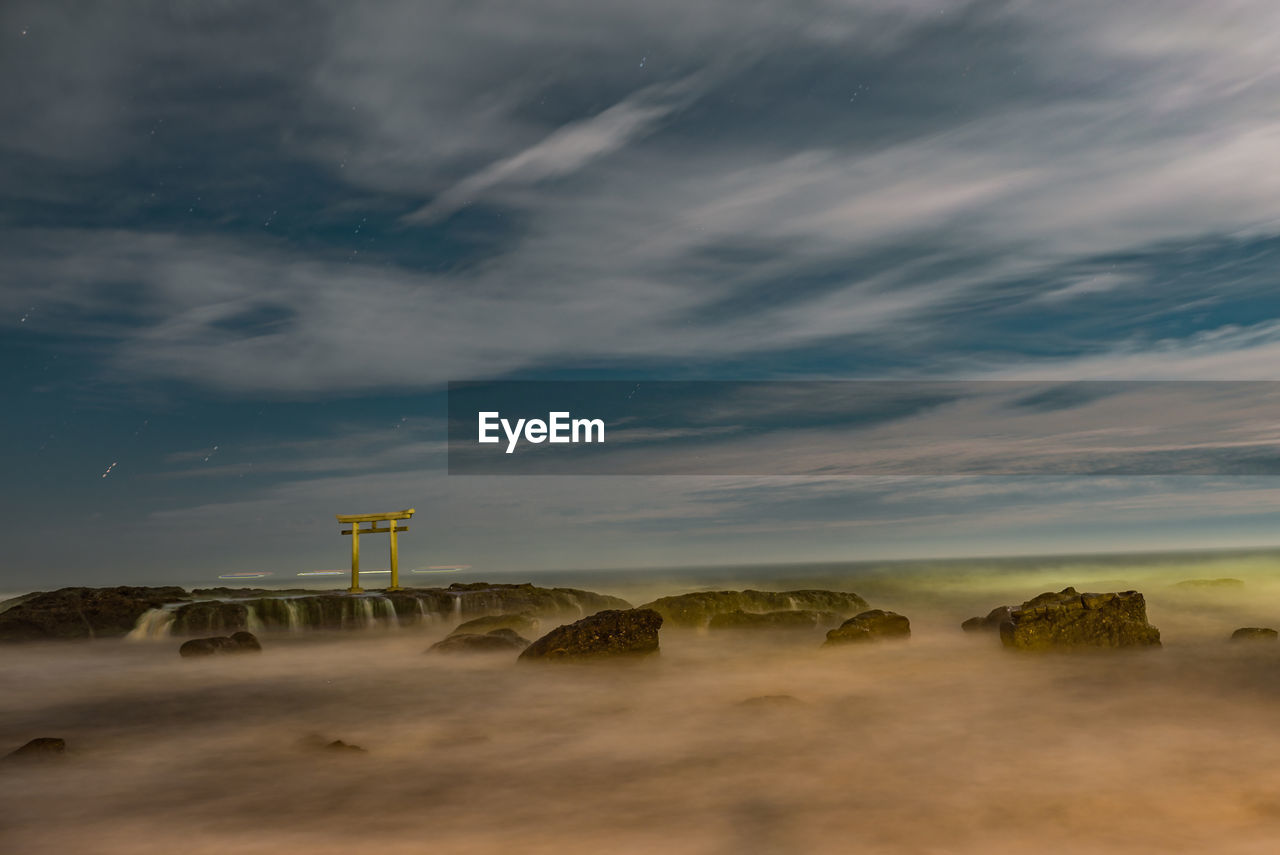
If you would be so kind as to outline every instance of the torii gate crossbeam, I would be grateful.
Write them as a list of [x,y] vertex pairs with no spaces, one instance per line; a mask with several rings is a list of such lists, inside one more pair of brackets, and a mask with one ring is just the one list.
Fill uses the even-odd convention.
[[[374,514],[336,515],[338,522],[351,525],[350,529],[342,530],[341,535],[351,535],[351,585],[348,592],[359,593],[364,592],[359,583],[359,536],[363,534],[386,533],[390,534],[390,563],[391,583],[387,590],[399,590],[398,579],[398,553],[397,534],[409,530],[407,525],[398,526],[396,521],[409,519],[416,511],[411,508],[405,510]],[[378,522],[388,522],[387,528],[378,527]],[[361,528],[360,523],[369,523],[368,527]]]

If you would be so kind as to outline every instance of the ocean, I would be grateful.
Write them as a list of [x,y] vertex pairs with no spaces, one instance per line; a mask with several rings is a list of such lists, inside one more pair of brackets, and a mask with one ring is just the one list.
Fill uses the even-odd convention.
[[[5,851],[23,853],[487,853],[1025,853],[1264,852],[1280,837],[1280,745],[1274,738],[1280,645],[1227,643],[1236,626],[1280,624],[1277,555],[1255,552],[869,565],[806,565],[550,574],[531,579],[539,584],[573,584],[641,602],[653,595],[720,587],[848,589],[912,619],[911,640],[830,649],[817,633],[723,633],[663,627],[660,654],[638,662],[562,665],[517,664],[511,655],[446,656],[424,652],[449,626],[309,634],[264,634],[262,655],[180,659],[176,639],[9,645],[0,659],[0,752],[42,735],[65,738],[68,752],[57,763],[0,765],[0,835]],[[962,619],[1069,584],[1102,590],[1141,589],[1165,643],[1158,649],[1031,655],[1004,650],[994,634],[961,632]],[[1180,581],[1237,577],[1243,585],[1185,586]],[[364,751],[320,748],[337,739]]]

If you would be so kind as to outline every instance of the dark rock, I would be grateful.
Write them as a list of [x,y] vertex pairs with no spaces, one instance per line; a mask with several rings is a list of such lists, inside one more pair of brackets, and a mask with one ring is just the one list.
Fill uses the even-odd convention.
[[910,636],[910,622],[905,616],[889,611],[874,609],[862,613],[844,622],[840,627],[831,630],[827,633],[825,645],[833,646],[842,644],[867,642],[892,638],[906,638]]
[[558,627],[534,642],[519,655],[521,661],[543,660],[562,660],[622,656],[639,656],[657,652],[659,646],[658,631],[663,623],[663,617],[654,609],[606,610],[568,625]]
[[0,614],[14,607],[38,597],[44,596],[44,592],[33,592],[13,597],[0,601]]
[[714,630],[728,629],[735,630],[810,630],[835,626],[841,623],[843,616],[835,612],[803,609],[758,613],[739,610],[713,615],[707,626]]
[[508,653],[520,651],[528,647],[529,642],[511,630],[501,629],[486,634],[476,633],[468,633],[452,635],[432,645],[427,652],[444,653]]
[[234,633],[230,636],[231,640],[235,643],[240,651],[261,651],[261,645],[259,641],[252,633],[245,631],[239,631]]
[[1001,641],[1007,647],[1033,650],[1093,647],[1159,646],[1160,642],[1159,630],[1147,622],[1144,595],[1135,591],[1111,593],[1079,593],[1071,586],[1058,593],[1044,593],[1022,604],[1000,627]]
[[4,759],[11,762],[44,760],[61,757],[65,753],[66,743],[62,738],[46,737],[33,739],[8,754]]
[[192,639],[185,642],[179,648],[180,656],[185,658],[210,655],[232,649],[237,645],[227,637],[210,637],[212,638]]
[[1244,627],[1235,630],[1229,639],[1234,642],[1255,642],[1260,641],[1275,642],[1280,635],[1276,629],[1256,627]]
[[984,617],[974,617],[964,621],[960,626],[965,632],[985,631],[997,631],[1002,623],[1010,618],[1014,609],[1008,606],[1001,606],[994,609]]
[[234,603],[218,601],[202,601],[184,605],[175,610],[171,631],[176,635],[187,635],[216,632],[230,632],[244,629],[248,623],[248,608],[242,603]]
[[346,752],[367,753],[367,750],[357,745],[345,743],[341,740],[335,740],[325,745],[325,750],[334,751]]
[[532,643],[527,639],[520,635],[514,630],[507,628],[501,628],[488,631],[486,635],[492,637],[497,637],[509,640],[520,645],[522,649]]
[[458,625],[450,634],[454,635],[469,634],[483,634],[502,629],[506,629],[522,635],[535,635],[539,628],[539,620],[530,613],[516,613],[514,614],[489,615],[466,621]]
[[221,636],[188,640],[180,646],[179,653],[183,658],[213,655],[221,653],[236,653],[257,652],[261,651],[261,646],[257,638],[250,633],[241,630],[228,637]]
[[731,591],[698,592],[661,598],[640,607],[655,610],[672,625],[687,627],[706,627],[713,616],[736,611],[752,613],[804,610],[833,612],[842,617],[867,609],[868,603],[854,593],[817,590],[802,590],[779,592],[745,590]]
[[298,747],[308,751],[325,751],[340,752],[367,753],[366,749],[356,745],[347,743],[339,739],[331,740],[319,733],[311,733],[299,740]]
[[122,637],[133,629],[140,616],[151,609],[188,598],[187,591],[177,587],[120,587],[110,588],[75,587],[26,595],[0,612],[0,642]]

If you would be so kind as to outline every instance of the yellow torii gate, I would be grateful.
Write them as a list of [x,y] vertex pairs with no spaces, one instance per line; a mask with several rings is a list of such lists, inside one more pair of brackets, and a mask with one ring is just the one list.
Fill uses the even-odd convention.
[[[341,531],[341,535],[350,535],[352,539],[351,546],[351,585],[348,592],[359,593],[363,591],[359,584],[359,536],[363,534],[384,533],[390,534],[390,563],[391,583],[387,590],[399,590],[398,579],[398,556],[397,533],[409,531],[408,525],[398,527],[396,521],[409,519],[416,511],[411,508],[405,510],[376,514],[335,515],[340,523],[352,525],[350,529]],[[377,522],[388,522],[387,528],[379,528]],[[360,528],[360,524],[366,522],[370,524],[368,528]]]

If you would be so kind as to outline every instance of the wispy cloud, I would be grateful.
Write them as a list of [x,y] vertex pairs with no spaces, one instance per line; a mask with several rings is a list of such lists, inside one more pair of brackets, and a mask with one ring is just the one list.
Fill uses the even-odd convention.
[[660,84],[642,89],[594,116],[560,127],[547,137],[526,149],[492,164],[445,189],[427,205],[406,217],[411,222],[430,223],[446,217],[451,213],[482,198],[496,187],[534,184],[542,180],[566,176],[595,160],[616,151],[654,129],[657,124],[694,100],[699,84],[690,79],[669,84]]

